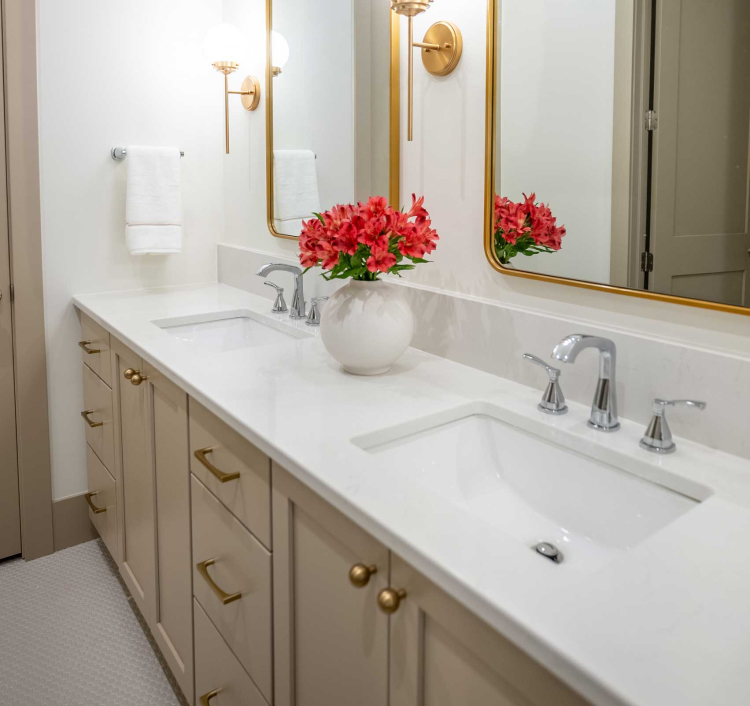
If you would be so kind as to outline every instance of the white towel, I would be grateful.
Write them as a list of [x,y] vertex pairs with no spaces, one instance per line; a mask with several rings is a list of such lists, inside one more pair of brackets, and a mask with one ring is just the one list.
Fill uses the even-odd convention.
[[134,255],[149,254],[169,254],[180,253],[182,248],[182,199],[180,183],[180,150],[176,147],[154,147],[128,146],[127,151],[127,194],[126,217],[126,241],[129,252]]
[[299,235],[302,227],[302,220],[311,219],[313,213],[321,211],[315,153],[309,150],[274,150],[274,217],[277,230],[281,233],[291,235]]

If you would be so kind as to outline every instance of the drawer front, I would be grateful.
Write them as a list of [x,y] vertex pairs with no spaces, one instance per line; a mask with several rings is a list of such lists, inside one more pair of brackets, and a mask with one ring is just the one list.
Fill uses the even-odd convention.
[[84,417],[84,425],[86,441],[113,476],[115,471],[114,456],[114,434],[112,392],[88,367],[83,365],[84,409],[87,413]]
[[110,387],[112,386],[111,376],[112,372],[111,368],[110,337],[108,332],[85,313],[81,312],[81,351],[83,362],[103,381]]
[[[267,548],[271,549],[270,478],[270,459],[197,402],[190,399],[190,454],[191,470],[202,482]],[[239,474],[238,478],[223,482],[208,468],[210,464],[221,474]],[[197,451],[203,460],[195,456]]]
[[194,600],[195,660],[195,679],[197,706],[203,706],[212,693],[218,691],[218,695],[209,699],[211,706],[268,706],[261,694],[210,620],[198,602]]
[[[114,480],[91,448],[87,445],[87,464],[89,516],[99,534],[113,556],[117,556],[118,546],[117,527],[116,486]],[[99,511],[95,512],[94,508]]]
[[[194,595],[267,701],[272,703],[272,644],[271,555],[223,505],[214,497],[196,477],[192,476],[193,585]],[[229,595],[242,594],[237,598],[225,604],[217,594],[217,588]],[[199,563],[211,560],[215,562],[202,572],[198,569]]]

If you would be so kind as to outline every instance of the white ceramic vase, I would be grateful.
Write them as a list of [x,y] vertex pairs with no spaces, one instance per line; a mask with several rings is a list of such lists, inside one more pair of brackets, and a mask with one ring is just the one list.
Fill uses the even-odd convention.
[[407,350],[413,336],[414,322],[411,310],[399,288],[382,281],[352,281],[333,295],[323,308],[320,331],[322,340],[329,353],[350,373],[360,375],[375,375],[387,372],[395,361]]

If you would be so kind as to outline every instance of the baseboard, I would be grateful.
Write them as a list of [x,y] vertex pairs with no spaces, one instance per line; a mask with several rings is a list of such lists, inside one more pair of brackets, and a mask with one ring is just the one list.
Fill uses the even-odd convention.
[[88,505],[85,500],[84,494],[80,494],[61,499],[53,502],[52,507],[54,542],[54,551],[56,552],[81,543],[89,541],[98,537],[98,533],[89,519]]

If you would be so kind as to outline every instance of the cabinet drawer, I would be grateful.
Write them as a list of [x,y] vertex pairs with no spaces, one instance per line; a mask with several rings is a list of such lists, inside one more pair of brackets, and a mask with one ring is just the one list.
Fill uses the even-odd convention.
[[261,694],[210,620],[198,602],[194,600],[195,660],[195,677],[197,704],[201,706],[206,703],[205,698],[214,691],[218,691],[217,695],[210,699],[211,706],[267,706],[266,702]]
[[[191,470],[202,482],[267,548],[271,549],[270,482],[270,459],[197,402],[190,399],[190,418]],[[209,465],[224,474],[239,474],[239,478],[223,482],[209,469]],[[196,457],[196,451],[203,459]]]
[[[193,588],[196,598],[268,702],[272,703],[272,650],[271,555],[223,505],[214,497],[196,477],[192,476]],[[220,590],[232,595],[239,593],[240,597],[225,604],[218,594]],[[198,568],[202,562],[214,560],[205,570],[205,576]]]
[[112,386],[111,375],[110,335],[106,330],[83,312],[80,313],[81,330],[81,351],[83,362],[110,387]]
[[88,367],[83,365],[84,411],[89,412],[84,415],[84,425],[86,442],[93,449],[110,473],[114,475],[114,434],[112,392]]
[[[117,515],[115,482],[97,456],[88,445],[87,447],[87,464],[89,516],[99,534],[113,556],[117,556]],[[95,512],[93,507],[100,511]]]

